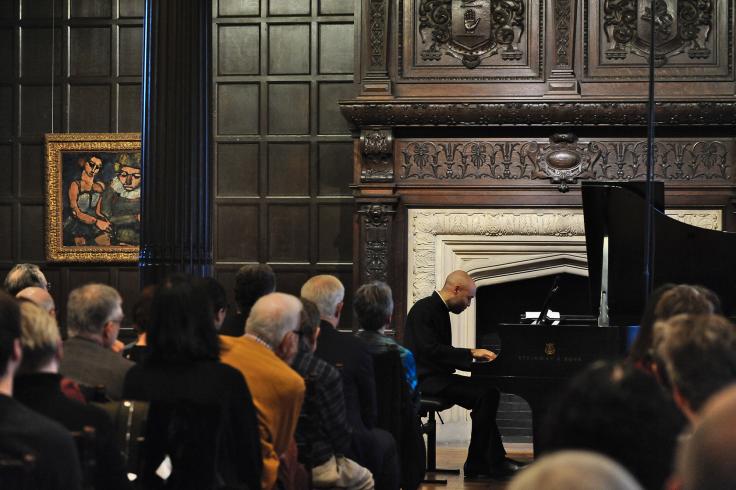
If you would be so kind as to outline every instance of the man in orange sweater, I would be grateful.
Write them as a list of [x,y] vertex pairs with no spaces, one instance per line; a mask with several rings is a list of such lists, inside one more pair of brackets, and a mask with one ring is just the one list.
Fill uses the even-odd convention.
[[302,303],[295,297],[281,293],[271,293],[259,299],[253,306],[248,317],[244,337],[233,337],[221,336],[222,346],[222,362],[228,364],[242,372],[250,389],[257,412],[263,460],[262,489],[267,490],[274,488],[279,472],[280,458],[285,458],[293,439],[304,396],[305,386],[302,377],[289,366],[297,351],[297,335],[294,331],[298,328]]

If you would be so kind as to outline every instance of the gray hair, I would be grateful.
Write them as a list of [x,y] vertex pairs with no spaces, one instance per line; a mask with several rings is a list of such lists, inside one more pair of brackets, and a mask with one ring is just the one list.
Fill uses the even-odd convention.
[[101,333],[105,324],[110,321],[116,307],[122,303],[121,297],[115,289],[107,285],[92,283],[75,289],[70,293],[67,304],[67,326],[71,335],[77,335],[85,333],[94,334]]
[[343,301],[345,293],[344,287],[337,277],[330,275],[317,275],[309,279],[301,288],[301,297],[310,300],[316,304],[322,317],[333,317],[338,305]]
[[294,296],[283,293],[271,293],[258,299],[251,309],[247,319],[245,329],[246,333],[256,336],[273,348],[277,347],[288,333],[295,330],[299,324],[302,305],[299,299]]
[[48,313],[55,309],[55,303],[53,298],[46,289],[33,286],[25,288],[16,294],[16,298],[26,299],[43,309]]
[[353,307],[360,325],[365,330],[376,331],[385,326],[394,309],[394,303],[392,297],[392,290],[385,282],[379,281],[375,281],[362,285],[356,292],[353,301]]
[[44,275],[37,265],[28,263],[21,263],[15,265],[7,274],[4,281],[4,288],[10,295],[14,296],[23,289],[34,286],[47,289],[48,283]]
[[589,451],[575,450],[566,450],[550,454],[541,458],[519,473],[508,485],[507,490],[535,490],[541,488],[548,490],[642,490],[642,486],[637,481],[623,466],[609,458],[600,454]]
[[56,320],[40,307],[29,301],[20,302],[21,319],[21,343],[23,351],[21,370],[25,372],[33,372],[39,369],[49,362],[56,353],[61,338]]

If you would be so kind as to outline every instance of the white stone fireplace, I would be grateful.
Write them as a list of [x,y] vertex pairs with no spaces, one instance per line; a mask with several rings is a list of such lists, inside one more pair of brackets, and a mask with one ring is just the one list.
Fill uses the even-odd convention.
[[[418,300],[441,287],[447,274],[458,269],[466,270],[475,280],[478,287],[562,273],[588,276],[582,208],[516,209],[408,209],[407,304],[409,308]],[[469,417],[466,410],[456,407],[442,414],[446,424],[438,426],[438,441],[461,441],[469,438]],[[462,315],[451,315],[453,345],[460,347],[476,347],[476,307],[474,302]],[[722,211],[716,210],[668,210],[667,215],[688,223],[710,229],[722,230]]]

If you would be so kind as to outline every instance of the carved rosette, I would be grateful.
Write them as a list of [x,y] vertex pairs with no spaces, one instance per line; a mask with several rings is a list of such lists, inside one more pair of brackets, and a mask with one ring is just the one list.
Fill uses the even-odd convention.
[[392,181],[394,177],[393,164],[393,138],[391,130],[387,129],[368,129],[361,131],[360,139],[361,143],[362,162],[361,169],[361,182],[385,182]]
[[360,231],[361,235],[360,242],[360,277],[361,283],[377,280],[388,281],[391,243],[391,232],[393,217],[395,213],[395,205],[391,203],[361,204],[358,211],[360,218]]
[[522,59],[523,53],[520,48],[526,24],[526,2],[522,0],[421,0],[418,7],[419,19],[418,28],[421,39],[425,47],[421,52],[422,60],[439,61],[444,54],[456,58],[466,67],[470,69],[477,67],[485,58],[498,55],[505,61],[516,61]]
[[708,0],[605,0],[604,7],[603,27],[609,47],[605,50],[606,58],[612,60],[622,60],[632,55],[648,59],[651,49],[650,42],[652,21],[654,26],[655,44],[655,65],[661,66],[667,63],[668,59],[685,52],[690,59],[704,59],[711,55],[711,32],[713,28],[713,8],[715,1]]
[[550,178],[552,183],[557,184],[560,192],[567,192],[570,184],[574,183],[579,178],[586,178],[590,176],[589,170],[591,163],[596,161],[600,155],[599,145],[592,142],[585,145],[578,144],[578,138],[574,134],[568,133],[564,134],[555,134],[550,137],[550,144],[531,155],[532,160],[536,155],[536,164],[537,170],[533,176]]

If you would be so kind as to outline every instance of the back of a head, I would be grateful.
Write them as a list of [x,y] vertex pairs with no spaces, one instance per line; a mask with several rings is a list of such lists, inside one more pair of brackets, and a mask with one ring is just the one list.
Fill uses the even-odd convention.
[[148,285],[142,289],[139,297],[132,307],[131,319],[136,332],[140,334],[148,331],[152,322],[152,304],[156,289],[156,285]]
[[237,272],[235,278],[235,286],[234,290],[236,303],[241,313],[247,315],[250,309],[259,298],[267,294],[274,292],[276,287],[276,278],[273,269],[267,264],[249,264],[241,267]]
[[734,469],[736,462],[736,389],[730,388],[718,395],[718,404],[709,403],[705,410],[703,418],[685,444],[678,459],[677,473],[683,484],[683,490],[728,490],[736,488],[736,473]]
[[573,378],[556,402],[551,406],[542,428],[542,438],[544,445],[550,449],[587,449],[607,455],[628,469],[645,488],[660,488],[670,475],[678,435],[685,424],[685,420],[669,396],[651,376],[627,365],[601,361],[592,365]]
[[0,291],[0,377],[5,376],[8,363],[13,352],[14,346],[14,341],[19,338],[21,333],[20,320],[20,309],[15,299],[4,292]]
[[344,287],[337,277],[330,275],[318,275],[312,277],[302,286],[300,295],[316,304],[322,317],[333,317],[338,305],[343,301],[345,293]]
[[224,287],[213,277],[194,278],[194,285],[197,290],[201,291],[202,294],[207,297],[213,310],[213,314],[216,314],[219,310],[227,308],[227,296]]
[[517,475],[508,486],[506,490],[642,490],[641,486],[635,479],[624,467],[607,457],[591,451],[567,450],[547,455],[536,461]]
[[27,287],[38,287],[46,289],[48,285],[46,278],[37,265],[26,263],[21,263],[14,266],[8,273],[5,278],[4,287],[8,294],[14,296],[23,289]]
[[67,301],[67,327],[71,335],[90,334],[100,334],[104,326],[111,318],[117,306],[121,304],[122,300],[118,292],[113,288],[103,284],[91,283],[72,290]]
[[[704,287],[684,284],[680,284],[664,292],[657,303],[655,307],[654,313],[656,320],[666,320],[674,316],[681,314],[715,314],[720,307],[720,302],[715,294],[711,291]],[[717,301],[717,305],[713,303]]]
[[451,291],[458,287],[461,289],[467,289],[473,282],[472,277],[465,271],[461,270],[457,270],[450,273],[446,278],[443,287],[444,290]]
[[385,283],[381,281],[375,281],[362,285],[356,292],[353,299],[353,305],[355,313],[361,328],[365,330],[377,331],[386,325],[392,315],[394,305],[391,288]]
[[49,313],[55,310],[55,304],[53,299],[46,289],[34,286],[23,289],[16,294],[17,298],[27,299],[48,313]]
[[271,293],[260,298],[253,306],[247,319],[245,329],[246,333],[256,336],[275,349],[289,332],[295,330],[299,324],[302,305],[299,299],[294,296],[283,293]]
[[147,342],[150,347],[149,361],[153,363],[174,364],[184,364],[201,360],[218,360],[220,351],[219,340],[214,324],[212,310],[208,299],[201,296],[192,283],[191,278],[178,278],[174,281],[167,281],[156,289],[151,307],[151,324],[147,333]]
[[35,372],[44,367],[53,359],[61,342],[61,338],[56,320],[42,309],[29,301],[24,301],[20,304],[21,318],[21,343],[23,350],[23,356],[20,368],[21,372]]
[[697,411],[710,396],[736,380],[736,327],[727,319],[720,315],[678,315],[655,325],[654,342],[658,362],[663,364],[670,381],[688,402],[692,410]]
[[299,351],[307,351],[312,349],[312,340],[316,331],[320,326],[320,315],[317,306],[311,301],[304,298],[299,298],[302,304],[302,308],[300,316],[300,324],[299,328],[300,334]]

